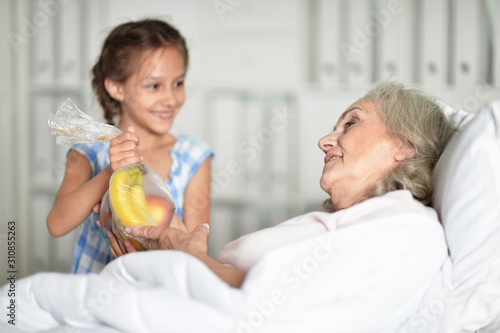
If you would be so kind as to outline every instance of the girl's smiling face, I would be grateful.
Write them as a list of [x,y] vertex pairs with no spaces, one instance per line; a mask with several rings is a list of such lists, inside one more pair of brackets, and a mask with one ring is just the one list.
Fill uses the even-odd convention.
[[172,126],[175,117],[184,103],[185,99],[184,81],[185,77],[184,61],[181,53],[175,46],[145,51],[136,69],[127,79],[124,83],[108,82],[113,97],[121,103],[122,111],[121,122],[129,126],[139,127],[155,134],[163,134],[168,133]]
[[374,101],[370,99],[365,99],[354,103],[343,113],[333,131],[319,141],[319,147],[325,154],[325,163],[320,181],[321,188],[331,196],[335,210],[346,208],[365,199],[367,194],[377,182],[401,164],[408,157],[408,149],[404,149],[402,141],[392,136],[376,108]]

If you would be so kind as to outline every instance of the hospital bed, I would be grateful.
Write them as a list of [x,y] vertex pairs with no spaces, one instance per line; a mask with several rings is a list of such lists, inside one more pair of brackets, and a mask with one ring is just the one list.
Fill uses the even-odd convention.
[[[118,332],[122,330],[137,332],[168,331],[167,327],[175,327],[175,332],[196,331],[195,327],[209,327],[202,332],[229,332],[228,327],[237,327],[236,332],[278,332],[285,328],[287,332],[303,332],[305,322],[310,332],[372,332],[356,328],[358,324],[369,328],[371,320],[381,320],[368,313],[358,313],[351,326],[343,329],[315,320],[333,315],[313,307],[324,300],[325,290],[334,287],[326,283],[315,286],[316,280],[301,282],[307,291],[296,299],[308,301],[289,304],[286,311],[279,311],[280,304],[279,286],[269,291],[268,296],[250,304],[245,298],[254,299],[261,291],[259,282],[267,281],[284,252],[291,256],[304,250],[290,247],[283,252],[266,257],[249,272],[242,293],[228,287],[196,260],[182,253],[162,251],[126,256],[112,263],[112,268],[99,275],[77,276],[54,274],[37,275],[22,281],[20,287],[31,290],[23,296],[25,301],[17,315],[29,314],[35,320],[21,329],[1,322],[0,331],[25,332],[51,328],[50,332]],[[435,178],[436,184],[433,204],[442,222],[450,255],[441,269],[437,291],[421,296],[421,304],[406,315],[407,322],[391,331],[402,333],[418,332],[435,333],[495,333],[500,332],[500,102],[493,102],[483,107],[475,117],[454,110],[444,105],[445,110],[462,123],[460,131],[455,134],[436,166]],[[230,316],[236,304],[249,307],[245,322]],[[2,298],[1,308],[5,309],[8,299]],[[402,304],[394,308],[395,313],[405,307]],[[273,323],[266,323],[265,318],[273,316]],[[170,285],[179,286],[166,292]],[[66,325],[57,327],[62,320]],[[311,320],[301,320],[302,315]]]

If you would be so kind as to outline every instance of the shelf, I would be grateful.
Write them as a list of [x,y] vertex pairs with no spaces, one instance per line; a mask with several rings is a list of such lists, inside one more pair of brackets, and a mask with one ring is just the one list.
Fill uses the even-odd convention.
[[66,95],[76,96],[74,95],[85,97],[91,95],[92,93],[89,83],[83,84],[71,86],[53,85],[34,85],[30,87],[29,93],[35,95],[42,95],[63,96],[61,95],[68,96]]

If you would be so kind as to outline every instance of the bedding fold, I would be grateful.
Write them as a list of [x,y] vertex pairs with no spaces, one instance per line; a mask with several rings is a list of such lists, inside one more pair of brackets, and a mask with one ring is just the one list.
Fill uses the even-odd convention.
[[[59,331],[63,328],[72,332],[279,332],[392,332],[408,333],[421,331],[423,324],[427,333],[438,332],[441,322],[441,313],[434,316],[432,321],[422,322],[419,312],[430,308],[435,300],[443,297],[446,285],[441,267],[449,260],[443,231],[432,209],[414,204],[413,199],[404,191],[397,191],[352,207],[355,211],[346,211],[340,214],[314,213],[303,215],[300,219],[279,230],[279,237],[288,238],[288,242],[282,240],[242,265],[250,267],[241,289],[232,288],[223,282],[198,259],[178,251],[152,251],[129,254],[114,260],[100,274],[76,275],[41,273],[18,281],[16,302],[18,310],[16,328],[22,332]],[[262,246],[263,240],[253,236],[243,242],[245,248]],[[306,227],[311,233],[301,233],[301,224],[318,223],[318,217],[327,228]],[[9,302],[5,286],[0,291],[0,305],[5,308]],[[245,259],[245,252],[238,251],[237,255],[231,258],[233,265]],[[264,239],[273,239],[273,231],[263,231]],[[4,317],[0,329],[10,328]]]

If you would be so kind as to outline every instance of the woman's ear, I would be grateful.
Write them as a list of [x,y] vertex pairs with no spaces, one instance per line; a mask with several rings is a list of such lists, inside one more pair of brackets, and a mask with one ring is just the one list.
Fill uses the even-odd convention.
[[394,155],[395,161],[400,162],[402,162],[406,160],[415,156],[416,152],[411,143],[402,143],[398,150]]
[[123,93],[122,84],[109,78],[105,78],[104,83],[105,88],[109,95],[114,99],[119,102],[123,102]]

